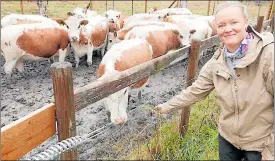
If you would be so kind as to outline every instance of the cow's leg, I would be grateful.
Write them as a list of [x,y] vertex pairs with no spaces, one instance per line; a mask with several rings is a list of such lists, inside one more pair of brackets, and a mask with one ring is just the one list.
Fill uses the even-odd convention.
[[141,91],[145,88],[149,81],[149,79],[147,79],[147,81],[139,88],[138,95],[138,99],[141,100],[142,96],[142,95]]
[[90,67],[92,66],[92,62],[93,50],[93,46],[88,45],[90,46],[88,46],[87,58],[87,62]]
[[15,66],[18,59],[13,59],[15,60],[10,60],[5,62],[4,67],[4,69],[5,73],[11,76],[12,71]]
[[64,62],[65,60],[65,58],[67,54],[67,50],[66,47],[63,51],[63,49],[59,49],[58,53],[59,51],[59,62]]
[[101,53],[102,59],[105,54],[105,47],[104,45],[101,49]]
[[23,72],[24,70],[24,66],[22,57],[21,59],[20,57],[16,63],[15,67],[17,68],[19,72]]
[[75,54],[75,58],[76,64],[75,62],[75,67],[78,68],[80,60],[80,59],[76,54],[75,52],[74,56]]

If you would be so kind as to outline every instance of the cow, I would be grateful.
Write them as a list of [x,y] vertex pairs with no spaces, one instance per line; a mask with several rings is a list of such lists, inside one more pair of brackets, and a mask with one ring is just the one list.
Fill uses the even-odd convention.
[[10,25],[26,24],[35,23],[54,23],[52,24],[56,23],[50,19],[46,17],[44,17],[40,15],[30,15],[14,14],[10,14],[6,16],[4,16],[1,20],[1,27],[4,27]]
[[156,12],[157,10],[157,8],[155,6],[154,8],[150,8],[147,13],[150,14],[152,14]]
[[168,22],[175,24],[180,27],[184,34],[184,39],[189,39],[190,41],[190,43],[192,39],[202,40],[201,41],[210,37],[213,35],[213,30],[209,22],[210,22],[210,18],[205,16],[191,15],[192,16],[175,15],[171,15],[173,16],[168,16]]
[[184,40],[183,35],[182,35],[179,27],[175,25],[171,24],[169,25],[163,26],[151,25],[145,26],[135,27],[125,35],[125,40],[139,38],[147,40],[152,47],[153,51],[153,58],[156,58],[160,56],[165,55],[168,51],[173,50],[175,50],[186,45],[188,45],[188,41]]
[[116,26],[116,31],[117,31],[123,27],[123,20],[128,17],[124,16],[123,16],[121,12],[113,10],[109,10],[105,12],[104,11],[104,16],[108,19],[109,23],[114,23]]
[[77,8],[76,7],[72,13],[75,17],[76,16],[81,19],[82,18],[88,18],[88,19],[98,15],[96,12],[91,10],[78,7]]
[[107,19],[105,17],[98,15],[94,17],[89,19],[85,18],[84,19],[80,19],[69,12],[68,13],[69,17],[65,21],[65,22],[68,26],[68,32],[71,45],[75,52],[74,51],[75,56],[76,66],[77,68],[79,64],[79,59],[84,56],[87,55],[87,62],[90,67],[92,63],[93,50],[101,50],[102,58],[104,54],[106,42],[109,31],[109,27]]
[[[145,40],[136,38],[138,39],[124,40],[119,43],[114,45],[104,56],[99,66],[98,71],[96,76],[99,81],[106,77],[117,74],[128,69],[148,61],[152,60],[152,48],[150,44]],[[121,124],[127,122],[127,112],[126,112],[128,104],[128,95],[131,88],[138,88],[140,89],[145,86],[149,79],[148,77],[142,79],[134,84],[130,87],[127,87],[120,90],[103,99],[103,103],[106,108],[110,113],[110,119],[112,123],[117,124]]]
[[1,53],[5,59],[4,70],[6,74],[11,75],[12,71],[14,67],[18,69],[21,73],[24,69],[23,60],[43,60],[59,55],[59,62],[64,62],[66,55],[66,51],[69,44],[69,39],[66,26],[64,21],[62,20],[56,22],[52,20],[52,23],[41,23],[27,24],[11,25],[1,28]]
[[168,16],[173,15],[192,15],[192,13],[189,9],[185,8],[164,8],[166,9],[157,10],[153,13],[156,14],[164,14]]
[[141,26],[156,25],[161,26],[170,25],[171,23],[159,21],[152,21],[146,20],[142,20],[140,21],[130,22],[132,23],[128,24],[128,26],[123,28],[117,32],[117,37],[119,40],[123,40],[126,34],[135,27]]
[[113,44],[120,42],[122,40],[124,40],[126,34],[130,31],[135,27],[144,26],[154,25],[163,26],[171,26],[171,23],[158,21],[151,21],[144,20],[140,21],[132,22],[132,23],[127,26],[129,27],[125,27],[118,31],[113,33],[109,33],[109,38],[108,47],[107,49],[109,50]]
[[131,16],[127,17],[129,18],[124,19],[123,27],[128,27],[129,25],[130,24],[137,21],[147,20],[150,21],[159,21],[166,22],[167,20],[167,16],[164,14],[153,14],[141,13],[139,14],[135,14]]

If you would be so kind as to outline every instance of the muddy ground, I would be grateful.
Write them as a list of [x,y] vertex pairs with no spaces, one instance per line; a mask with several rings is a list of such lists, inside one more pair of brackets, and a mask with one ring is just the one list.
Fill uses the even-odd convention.
[[[152,135],[155,131],[156,118],[151,116],[149,110],[142,108],[144,106],[154,106],[167,100],[177,93],[182,89],[187,67],[187,60],[178,63],[150,77],[148,85],[142,91],[142,99],[138,100],[137,96],[138,90],[132,90],[128,108],[128,117],[129,121],[125,124],[121,126],[108,126],[103,133],[92,139],[78,148],[78,156],[80,160],[93,159],[118,159],[128,154],[130,149],[137,147],[137,140],[145,140]],[[25,70],[22,74],[15,70],[10,78],[5,75],[3,69],[4,59],[1,55],[0,61],[1,65],[1,127],[2,127],[26,115],[31,112],[36,110],[48,103],[53,96],[53,92],[49,61],[43,61],[37,62],[25,61]],[[77,134],[79,135],[93,131],[109,123],[105,108],[103,106],[101,101],[94,103],[76,113],[77,129]],[[92,68],[86,65],[85,57],[81,58],[79,68],[73,68],[73,84],[74,88],[83,86],[95,80],[95,73],[102,57],[98,54],[94,54]],[[56,134],[37,148],[25,155],[22,159],[25,159],[44,150],[51,145],[57,142]],[[74,65],[74,59],[72,54],[65,59]],[[211,56],[203,58],[203,63],[207,61]],[[207,53],[213,53],[211,51]]]

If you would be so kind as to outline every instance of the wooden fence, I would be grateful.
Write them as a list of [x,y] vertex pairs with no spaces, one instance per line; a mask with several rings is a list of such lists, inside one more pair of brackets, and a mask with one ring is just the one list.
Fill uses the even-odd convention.
[[[215,45],[219,45],[220,42],[217,36],[215,36],[200,42],[194,41],[188,46],[139,65],[115,75],[111,75],[101,80],[96,80],[84,87],[73,89],[72,78],[72,68],[71,64],[67,62],[61,63],[56,63],[52,64],[51,68],[53,84],[55,103],[51,103],[29,114],[28,115],[1,128],[1,160],[13,160],[18,159],[33,149],[58,132],[58,137],[59,141],[76,135],[75,112],[112,94],[146,77],[150,76],[179,61],[189,56],[189,60],[187,76],[187,81],[193,79],[196,73],[197,59],[200,52]],[[272,33],[274,29],[274,20],[267,20],[263,22],[263,18],[259,16],[257,25],[252,25],[256,30],[260,31],[268,26],[272,26]],[[179,129],[182,135],[186,132],[189,118],[189,111],[183,109],[183,111]],[[77,150],[73,150],[62,154],[61,159],[72,160],[77,160]],[[188,82],[188,86],[192,84],[192,82]]]

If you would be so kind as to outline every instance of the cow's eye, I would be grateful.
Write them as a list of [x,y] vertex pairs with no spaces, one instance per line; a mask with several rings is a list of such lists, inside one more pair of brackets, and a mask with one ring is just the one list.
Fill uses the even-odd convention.
[[109,40],[110,43],[112,43],[112,40]]

